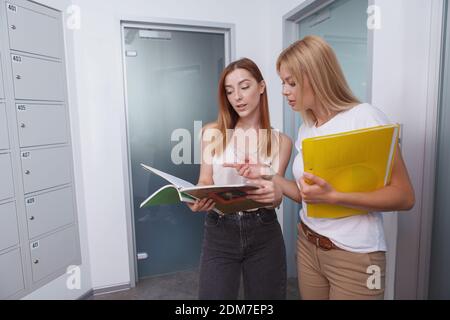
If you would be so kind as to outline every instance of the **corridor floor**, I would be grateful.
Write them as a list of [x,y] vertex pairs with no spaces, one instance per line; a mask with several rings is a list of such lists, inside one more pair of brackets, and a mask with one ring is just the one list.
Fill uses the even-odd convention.
[[[152,277],[140,280],[136,287],[131,289],[111,293],[95,295],[89,298],[91,300],[197,300],[198,278],[198,273],[197,269],[192,271],[187,271],[171,274]],[[288,279],[287,292],[287,300],[295,300],[299,299],[296,277]],[[239,299],[243,299],[243,292],[241,287]]]

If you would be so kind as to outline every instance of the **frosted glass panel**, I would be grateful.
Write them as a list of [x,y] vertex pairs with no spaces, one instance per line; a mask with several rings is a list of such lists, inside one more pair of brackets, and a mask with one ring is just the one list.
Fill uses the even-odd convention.
[[450,185],[450,171],[449,167],[450,159],[450,96],[448,88],[450,87],[450,25],[449,21],[450,15],[450,7],[447,2],[447,18],[446,37],[444,65],[443,70],[443,82],[441,85],[441,101],[439,117],[438,145],[436,178],[435,203],[433,224],[431,260],[430,271],[430,278],[429,299],[450,299],[450,237],[450,199],[449,195]]
[[[322,37],[332,46],[336,53],[350,87],[356,96],[362,101],[367,101],[367,71],[368,67],[367,32],[367,15],[368,1],[360,0],[338,0],[298,22],[298,36],[300,40],[308,35],[317,35]],[[284,213],[283,227],[287,253],[288,265],[288,276],[296,276],[296,265],[294,260],[296,249],[296,225],[298,221],[298,214],[293,215],[292,212],[298,213],[302,205],[284,198]],[[291,108],[284,106],[284,124],[285,132],[297,138],[298,130],[302,122],[298,114],[293,115]],[[291,163],[285,175],[293,180]],[[293,152],[291,159],[295,158],[295,152]],[[309,12],[301,12],[307,14]]]
[[355,95],[362,101],[367,101],[367,69],[368,65],[367,36],[368,32],[367,25],[367,14],[368,2],[363,0],[338,0],[311,16],[301,21],[299,25],[299,31],[300,39],[308,35],[317,35],[323,37],[334,49],[345,74],[347,80]]
[[[171,206],[162,206],[139,210],[139,204],[149,195],[168,182],[142,169],[139,163],[144,163],[196,184],[198,179],[199,165],[194,163],[194,153],[199,131],[194,133],[194,121],[201,121],[203,125],[217,118],[217,105],[216,101],[218,80],[224,65],[224,35],[205,33],[173,31],[157,32],[125,27],[126,72],[127,78],[129,149],[131,162],[135,225],[136,245],[138,253],[146,253],[149,258],[138,261],[138,273],[140,278],[153,275],[189,269],[198,266],[202,239],[204,214],[194,214],[183,204]],[[171,155],[172,149],[181,142],[188,146],[180,156],[189,163],[182,164],[174,163]]]

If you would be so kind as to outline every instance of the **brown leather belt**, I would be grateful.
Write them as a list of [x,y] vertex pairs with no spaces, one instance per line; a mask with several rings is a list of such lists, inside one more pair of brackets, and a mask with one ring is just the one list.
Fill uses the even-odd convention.
[[313,243],[316,246],[322,249],[323,250],[328,251],[333,249],[338,250],[343,250],[335,245],[330,239],[315,232],[303,223],[300,223],[301,228],[309,242]]

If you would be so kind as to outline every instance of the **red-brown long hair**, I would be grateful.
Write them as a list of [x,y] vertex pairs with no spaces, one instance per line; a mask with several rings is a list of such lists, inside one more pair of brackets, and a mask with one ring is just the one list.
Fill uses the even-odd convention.
[[[235,129],[239,116],[233,108],[227,97],[225,89],[225,79],[230,73],[237,69],[243,69],[248,71],[256,80],[259,83],[264,80],[261,72],[256,64],[251,60],[247,58],[243,58],[229,64],[223,71],[220,78],[218,86],[218,96],[219,112],[216,127],[222,134],[221,146],[227,146],[230,141],[226,131],[228,129]],[[260,129],[265,129],[267,133],[267,137],[264,142],[265,155],[272,156],[272,131],[270,123],[270,117],[268,103],[267,86],[260,97]],[[215,148],[216,154],[221,154],[224,148]]]

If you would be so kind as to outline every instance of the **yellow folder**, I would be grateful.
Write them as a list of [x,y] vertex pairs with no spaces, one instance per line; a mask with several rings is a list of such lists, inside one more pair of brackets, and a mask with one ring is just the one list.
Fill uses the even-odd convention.
[[[336,190],[342,192],[367,192],[374,191],[388,184],[390,180],[394,156],[397,149],[400,125],[385,125],[336,134],[304,139],[302,143],[304,166],[304,170],[327,181]],[[307,204],[307,216],[314,218],[340,218],[355,215],[366,214],[366,211],[326,204]]]

